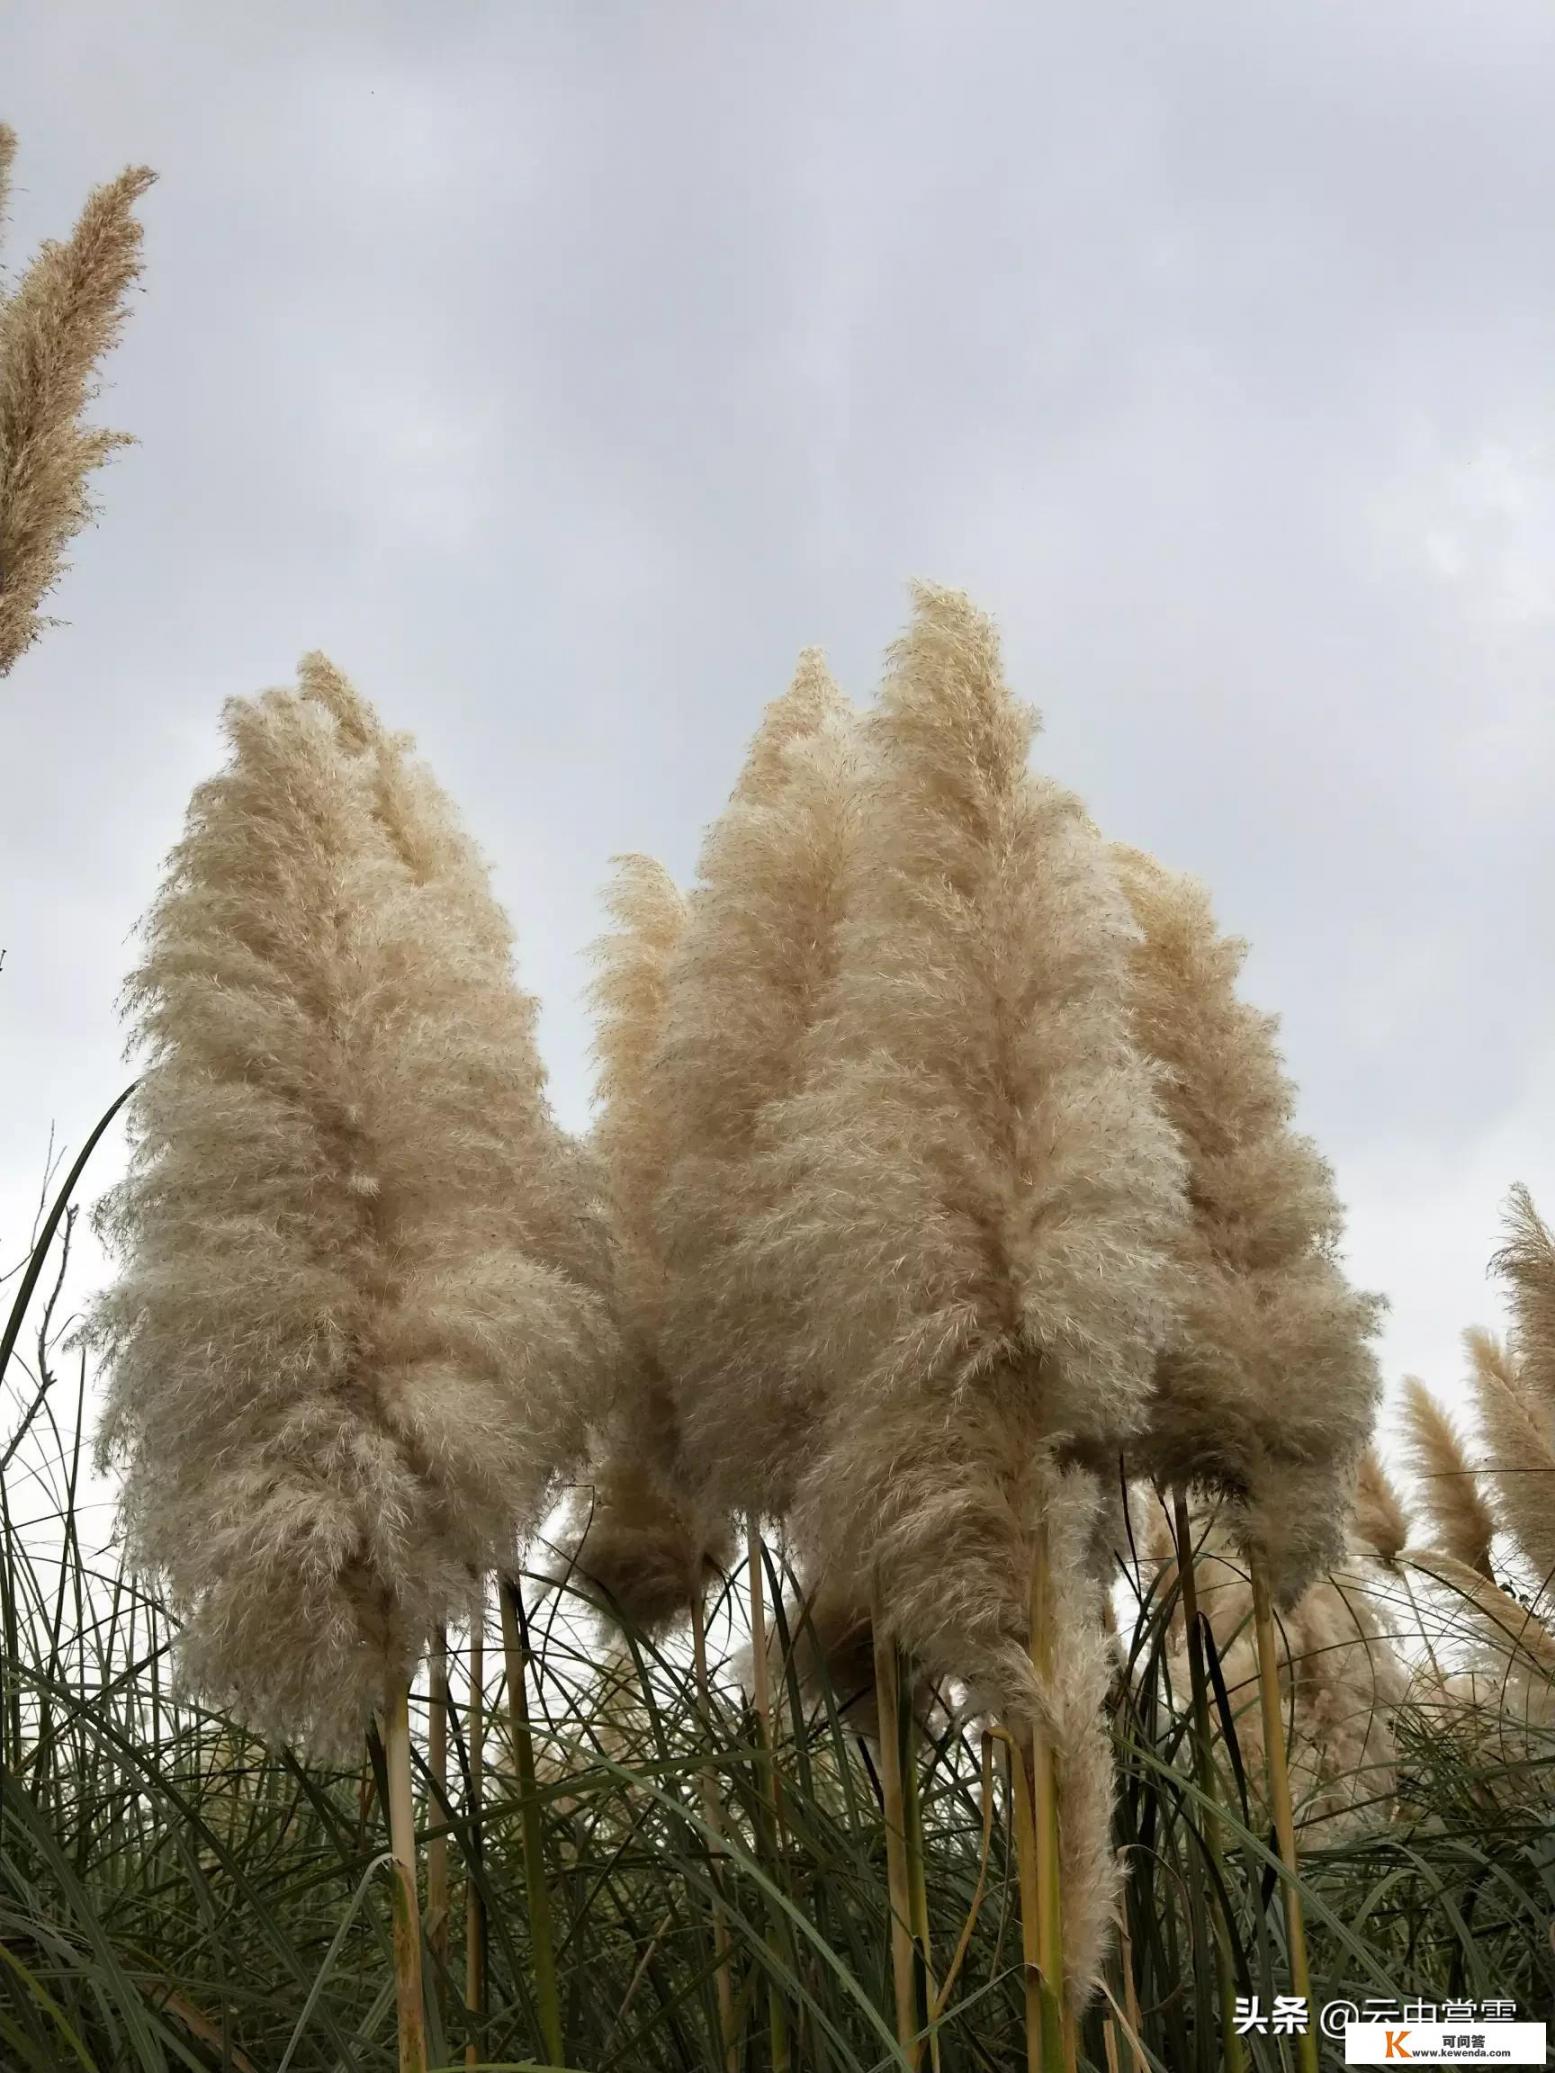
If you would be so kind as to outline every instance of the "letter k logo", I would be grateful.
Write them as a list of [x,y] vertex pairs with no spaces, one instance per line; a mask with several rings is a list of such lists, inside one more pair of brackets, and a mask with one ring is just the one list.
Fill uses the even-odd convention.
[[1408,2034],[1407,2030],[1385,2030],[1385,2059],[1389,2061],[1396,2059],[1411,2059],[1413,2054],[1407,2049],[1404,2041]]

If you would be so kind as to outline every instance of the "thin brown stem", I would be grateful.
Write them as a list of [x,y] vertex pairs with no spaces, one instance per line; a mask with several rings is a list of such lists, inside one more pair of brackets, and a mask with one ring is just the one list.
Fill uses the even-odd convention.
[[[1059,1799],[1060,1793],[1057,1754],[1041,1722],[1033,1728],[1030,1743],[1032,1809],[1037,1916],[1037,1956],[1040,1975],[1044,2065],[1074,2073],[1077,2053],[1074,2027],[1066,2018],[1062,1909]],[[1034,1540],[1030,1584],[1029,1654],[1041,1689],[1050,1689],[1052,1674],[1052,1611],[1046,1524],[1039,1521]]]
[[[1196,1776],[1204,1803],[1201,1813],[1201,1831],[1207,1855],[1215,1872],[1216,1899],[1225,1888],[1220,1840],[1220,1823],[1216,1808],[1218,1796],[1204,1646],[1205,1629],[1200,1622],[1195,1554],[1186,1492],[1179,1486],[1174,1493],[1173,1507],[1179,1583],[1188,1644]],[[1235,1976],[1227,1924],[1217,1907],[1213,1920],[1216,1982],[1225,2073],[1243,2073],[1247,2057],[1235,2024]]]
[[435,1980],[446,1971],[449,1940],[449,1849],[447,1829],[448,1678],[446,1634],[440,1626],[434,1635],[430,1663],[428,1715],[428,1772],[433,1786],[431,1811],[437,1830],[427,1845],[426,1944],[436,1963]]
[[467,1818],[474,1862],[467,1867],[466,1903],[465,2002],[471,2031],[465,2053],[467,2066],[479,2065],[484,2057],[482,2033],[485,2017],[485,1930],[483,1901],[475,1873],[481,1859],[485,1716],[484,1672],[485,1594],[483,1585],[477,1593],[471,1616],[466,1724],[469,1791]]
[[[730,1958],[730,1935],[721,1893],[721,1870],[715,1858],[710,1872],[716,1895],[712,1904],[712,1930],[716,1963],[714,1981],[721,2044],[726,2073],[739,2073],[739,2055]],[[714,1723],[706,1648],[705,1601],[697,1595],[691,1606],[694,1664],[699,1700],[709,1734]],[[722,1807],[716,1779],[709,1767],[703,1771],[701,1788],[704,1822],[714,1837],[723,1837]]]
[[[1286,1874],[1282,1883],[1293,1993],[1304,2003],[1310,2005],[1310,1977],[1300,1890],[1292,1803],[1286,1753],[1285,1726],[1280,1696],[1277,1651],[1271,1600],[1260,1562],[1254,1559],[1249,1562],[1259,1673],[1260,1696],[1270,1803],[1279,1853]],[[1320,2073],[1316,2029],[1311,2027],[1297,2038],[1297,2061],[1302,2073]]]
[[525,1656],[518,1623],[519,1587],[513,1579],[503,1578],[499,1592],[509,1709],[520,1798],[524,1872],[531,1941],[531,1959],[541,2038],[547,2055],[556,2067],[565,2063],[552,1928],[550,1895],[545,1876],[540,1804],[527,1697]]
[[935,1998],[932,2014],[936,2022],[942,2017],[970,1945],[985,1893],[990,1861],[994,1807],[993,1760],[993,1738],[985,1732],[981,1744],[981,1772],[982,1826],[978,1875],[971,1904],[948,1970]]
[[899,1657],[894,1643],[886,1638],[881,1597],[877,1586],[872,1611],[872,1621],[888,1894],[891,1923],[891,1952],[898,2041],[911,2068],[920,2065],[914,1968],[913,1911],[907,1848],[907,1828],[899,1715]]
[[1058,2060],[1048,2058],[1045,2048],[1046,2027],[1039,1927],[1040,1908],[1031,1784],[1029,1747],[1012,1735],[1007,1744],[1007,1767],[1011,1798],[1011,1815],[1016,1847],[1020,1908],[1027,2073],[1057,2073]]
[[388,1786],[388,1803],[393,1879],[393,1941],[400,2073],[427,2073],[427,2051],[423,1997],[421,1935],[417,1890],[415,1826],[412,1790],[408,1687],[401,1685],[392,1694],[384,1722],[384,1748]]
[[[766,1794],[771,1813],[773,1848],[780,1847],[782,1839],[782,1809],[776,1758],[776,1729],[765,1606],[764,1547],[758,1519],[753,1514],[748,1523],[748,1579],[754,1696],[758,1735],[763,1751]],[[773,2073],[788,2073],[791,2057],[787,2009],[774,1981],[768,1980],[768,2009]]]

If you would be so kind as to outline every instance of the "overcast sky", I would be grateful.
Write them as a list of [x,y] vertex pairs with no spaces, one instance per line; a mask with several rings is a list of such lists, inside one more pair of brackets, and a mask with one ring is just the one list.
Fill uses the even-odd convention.
[[1046,716],[1038,753],[1111,831],[1210,881],[1224,922],[1253,940],[1248,990],[1279,1013],[1306,1123],[1332,1157],[1350,1210],[1353,1272],[1392,1298],[1385,1366],[1454,1387],[1462,1326],[1501,1317],[1485,1268],[1508,1184],[1524,1177],[1555,1211],[1555,978],[1550,794],[1555,776],[1555,11],[1543,0],[1129,6],[923,5],[236,5],[11,1],[0,34],[0,112],[21,134],[8,260],[67,230],[91,183],[149,161],[146,282],[98,413],[142,442],[99,479],[104,512],[53,603],[64,620],[1,687],[0,1248],[20,1256],[51,1124],[75,1146],[124,1081],[114,994],[192,785],[216,764],[221,701],[288,680],[302,651],[322,645],[423,748],[489,854],[518,935],[562,1118],[587,1120],[589,1072],[580,994],[611,855],[646,849],[684,880],[762,707],[813,641],[856,696],[870,695],[914,574],[965,586],[1001,623],[1012,681]]

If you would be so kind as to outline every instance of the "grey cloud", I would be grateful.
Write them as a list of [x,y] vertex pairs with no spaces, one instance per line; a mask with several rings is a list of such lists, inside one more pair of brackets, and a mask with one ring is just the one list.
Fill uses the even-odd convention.
[[[61,627],[0,693],[7,793],[3,1060],[13,1099],[0,1120],[7,1250],[52,1117],[77,1139],[118,1085],[111,1001],[130,928],[214,745],[220,699],[286,677],[303,648],[323,644],[397,723],[414,729],[498,865],[566,1116],[587,1113],[587,1035],[577,1000],[609,855],[648,848],[684,878],[760,707],[810,640],[866,695],[914,572],[965,584],[1001,618],[1015,680],[1046,712],[1042,758],[1084,792],[1109,828],[1210,879],[1226,921],[1253,938],[1252,985],[1282,1013],[1306,1108],[1369,1232],[1417,1153],[1477,1289],[1497,1207],[1474,1148],[1527,1141],[1530,1180],[1550,1051],[1548,784],[1551,540],[1555,19],[1538,3],[1033,10],[1010,5],[783,10],[361,6],[47,8],[12,10],[4,111],[23,133],[12,257],[67,221],[87,185],[133,157],[155,163],[146,288],[102,408],[143,440],[104,481],[105,515],[58,598]],[[1410,1349],[1414,1301],[1440,1365],[1437,1289],[1410,1291],[1407,1262],[1371,1239]]]

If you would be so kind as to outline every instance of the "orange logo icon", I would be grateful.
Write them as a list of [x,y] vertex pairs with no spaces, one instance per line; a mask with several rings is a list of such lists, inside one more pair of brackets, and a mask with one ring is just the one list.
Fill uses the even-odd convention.
[[1407,2030],[1385,2030],[1385,2059],[1390,2061],[1394,2059],[1408,2059],[1412,2057],[1404,2042],[1408,2034]]

